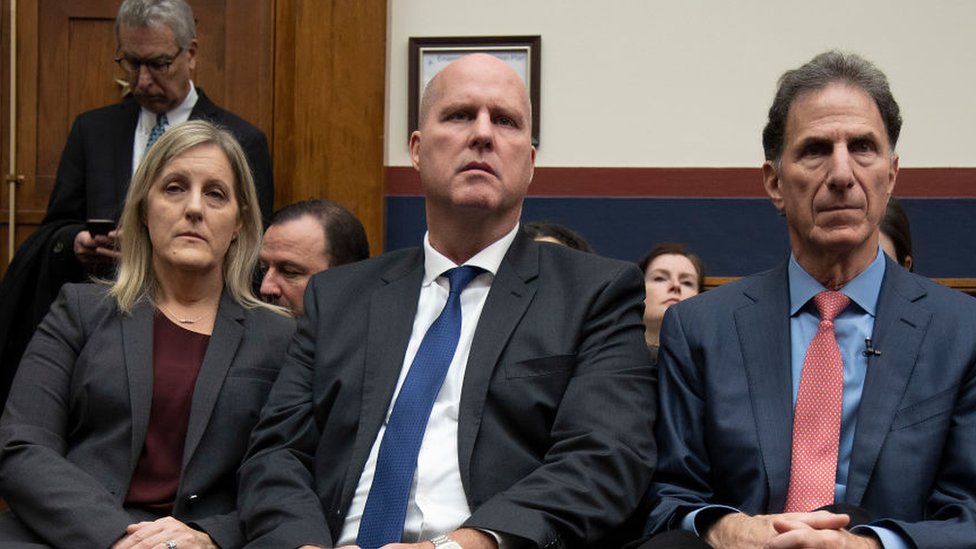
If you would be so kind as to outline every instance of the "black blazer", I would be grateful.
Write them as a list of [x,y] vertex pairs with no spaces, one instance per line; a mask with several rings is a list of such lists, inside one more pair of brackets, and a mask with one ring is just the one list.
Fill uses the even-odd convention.
[[[43,224],[58,220],[72,220],[77,224],[72,231],[65,231],[64,246],[70,251],[73,247],[74,236],[81,230],[86,219],[95,218],[119,219],[132,174],[133,144],[140,111],[140,105],[130,96],[122,102],[83,113],[75,119],[63,151]],[[274,196],[271,163],[267,141],[263,133],[248,122],[214,104],[201,89],[197,87],[198,99],[190,115],[190,119],[205,119],[226,128],[239,140],[251,166],[263,218],[267,220],[272,213]]]
[[[749,514],[782,513],[789,483],[793,411],[790,360],[789,293],[786,262],[777,268],[716,289],[669,308],[661,332],[659,444],[659,471],[651,490],[654,506],[647,525],[651,533],[677,527],[686,514],[707,504],[729,505]],[[871,357],[860,403],[844,503],[864,508],[880,525],[902,534],[917,547],[972,548],[976,542],[976,357],[976,300],[906,271],[888,259],[878,301],[872,341],[883,354]]]
[[[122,315],[104,285],[67,284],[25,352],[0,425],[0,492],[21,521],[53,546],[107,547],[123,535],[128,524],[154,517],[122,508],[131,476],[143,448],[152,399],[153,364],[152,360],[154,308],[143,300],[130,315]],[[243,539],[236,512],[236,471],[246,446],[247,438],[276,376],[295,322],[264,309],[245,310],[225,293],[221,301],[215,325],[195,387],[179,487],[172,515],[205,531],[224,549],[242,545]]]
[[[579,548],[597,544],[634,511],[653,472],[655,457],[652,429],[654,414],[653,378],[643,337],[642,314],[643,282],[636,266],[550,244],[539,244],[520,233],[503,260],[483,308],[466,367],[459,412],[458,453],[462,483],[473,514],[464,525],[510,534],[519,546]],[[324,272],[313,277],[306,294],[306,314],[257,428],[241,472],[240,509],[252,547],[292,547],[313,543],[331,548],[337,538],[371,448],[391,401],[414,321],[424,268],[422,249],[408,249]]]

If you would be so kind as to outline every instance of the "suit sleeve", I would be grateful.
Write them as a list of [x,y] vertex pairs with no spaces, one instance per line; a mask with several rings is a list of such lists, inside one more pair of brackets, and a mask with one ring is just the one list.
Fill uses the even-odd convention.
[[574,547],[593,546],[614,532],[636,509],[654,471],[656,453],[652,430],[655,416],[654,375],[643,338],[642,311],[643,284],[638,269],[619,268],[590,296],[579,295],[577,299],[590,300],[575,336],[575,365],[558,405],[548,436],[548,448],[540,465],[509,487],[491,497],[476,509],[464,525],[515,536],[539,547]]
[[80,119],[76,118],[73,124],[60,159],[55,181],[42,225],[53,222],[68,221],[52,238],[52,244],[69,253],[60,253],[68,261],[80,267],[73,253],[74,240],[77,234],[83,230],[87,216],[85,162],[83,125]]
[[320,432],[315,422],[313,395],[313,372],[315,339],[312,331],[320,314],[315,305],[316,285],[308,284],[305,315],[299,322],[297,333],[289,348],[287,360],[271,390],[268,401],[252,434],[249,448],[239,472],[238,506],[244,526],[246,538],[259,547],[298,547],[304,545],[333,546],[333,534],[329,530],[315,487],[313,469]]
[[688,340],[680,314],[680,308],[671,307],[666,311],[661,331],[661,352],[658,364],[658,396],[660,413],[655,429],[657,443],[662,450],[659,455],[658,465],[649,495],[652,507],[644,533],[654,534],[667,530],[678,529],[684,516],[707,505],[714,493],[710,483],[710,467],[703,428],[705,413],[702,373],[700,367],[695,362],[692,344]]
[[130,518],[117,502],[120,498],[108,492],[101,483],[66,459],[69,434],[70,387],[76,358],[87,336],[82,313],[84,307],[76,288],[67,285],[39,328],[25,354],[15,379],[0,426],[0,489],[12,509],[25,524],[56,546],[63,545],[67,539],[79,547],[107,547],[124,534]]

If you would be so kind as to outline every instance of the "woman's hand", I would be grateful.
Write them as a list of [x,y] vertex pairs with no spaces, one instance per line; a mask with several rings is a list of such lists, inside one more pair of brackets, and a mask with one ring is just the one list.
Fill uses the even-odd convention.
[[217,547],[206,533],[192,528],[172,517],[165,517],[155,521],[138,523],[127,526],[127,534],[113,545],[111,549],[143,549],[158,548],[169,549],[217,549]]

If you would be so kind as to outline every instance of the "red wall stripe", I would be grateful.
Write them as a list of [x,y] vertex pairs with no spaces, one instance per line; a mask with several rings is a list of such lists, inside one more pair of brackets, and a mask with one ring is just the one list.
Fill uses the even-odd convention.
[[[760,168],[675,168],[537,167],[528,196],[581,197],[652,197],[729,198],[733,197],[764,198]],[[923,198],[976,198],[976,168],[901,168],[894,195],[900,197]],[[386,194],[392,196],[422,195],[419,179],[413,167],[389,167],[385,168]]]

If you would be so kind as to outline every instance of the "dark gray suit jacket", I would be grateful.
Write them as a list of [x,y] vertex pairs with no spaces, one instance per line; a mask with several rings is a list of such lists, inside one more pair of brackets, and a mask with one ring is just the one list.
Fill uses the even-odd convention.
[[[465,525],[513,535],[518,547],[582,547],[596,544],[634,512],[653,471],[653,376],[642,334],[642,278],[635,266],[549,244],[538,244],[521,233],[511,246],[494,279],[475,333],[464,379],[459,414],[458,453],[462,483],[473,514]],[[315,275],[306,294],[305,316],[255,433],[241,472],[240,507],[248,537],[256,547],[332,546],[339,534],[372,445],[390,404],[414,321],[423,273],[423,250],[410,248]]]
[[[789,480],[793,415],[787,265],[722,287],[670,308],[662,325],[659,398],[660,414],[656,431],[660,449],[658,474],[651,489],[655,505],[647,525],[652,533],[675,527],[687,513],[710,503],[732,506],[750,514],[783,512]],[[858,413],[845,502],[866,509],[880,525],[897,531],[920,547],[971,549],[976,541],[976,384],[976,300],[911,273],[887,259],[872,340],[881,355],[871,357]]]
[[[128,523],[155,518],[147,511],[123,509],[132,472],[141,453],[150,418],[153,375],[153,306],[141,301],[131,315],[122,315],[104,285],[66,285],[25,352],[0,424],[0,492],[21,521],[50,544],[61,547],[107,547],[124,534]],[[224,549],[241,545],[243,540],[236,511],[236,471],[245,450],[247,438],[276,376],[294,328],[294,322],[264,309],[245,310],[225,293],[220,304],[214,329],[194,390],[179,487],[172,515],[205,531]]]

